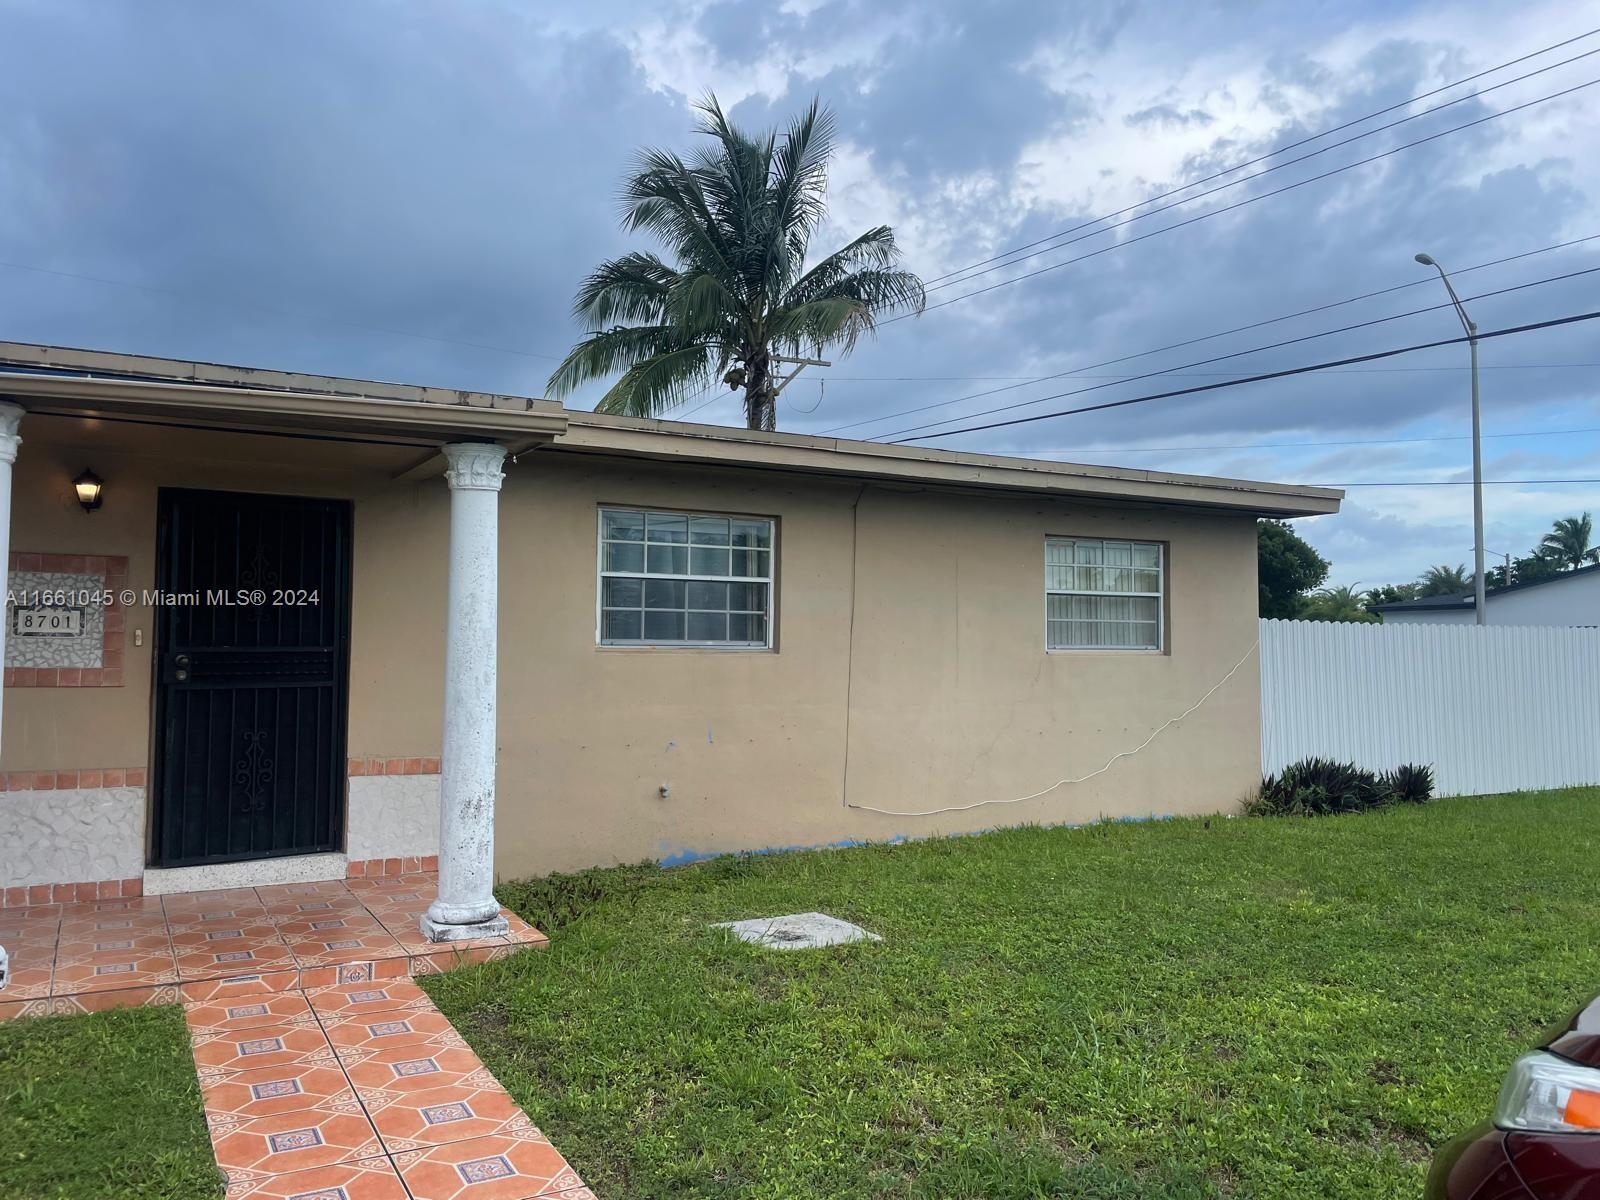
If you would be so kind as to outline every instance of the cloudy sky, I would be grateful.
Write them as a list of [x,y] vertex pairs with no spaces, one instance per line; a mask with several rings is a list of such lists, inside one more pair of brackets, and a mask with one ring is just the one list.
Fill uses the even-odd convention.
[[[635,244],[616,228],[617,181],[641,144],[691,148],[692,100],[712,88],[744,124],[775,124],[817,94],[837,112],[841,137],[821,251],[880,221],[895,226],[910,267],[932,280],[1600,27],[1597,3],[1447,4],[1058,3],[1053,0],[875,0],[343,3],[0,0],[0,338],[537,395],[578,332],[567,313],[576,283],[593,263]],[[1250,354],[1239,352],[1441,304],[1444,292],[1411,258],[1426,249],[1453,271],[1480,327],[1489,330],[1600,308],[1600,273],[1469,299],[1600,266],[1600,86],[1542,99],[1600,78],[1600,32],[1213,180],[1209,188],[1324,150],[1263,176],[1112,229],[1096,224],[1045,244],[1037,257],[932,291],[936,310],[893,325],[828,371],[808,372],[784,395],[780,428],[885,438],[933,420],[945,429],[1456,336],[1456,317],[1439,309]],[[1451,346],[1358,367],[922,443],[1155,468],[1345,485],[1469,479],[1466,348]],[[1487,479],[1600,479],[1600,321],[1488,341],[1482,348]],[[1469,487],[1352,487],[1343,514],[1301,524],[1334,564],[1333,581],[1371,586],[1472,557]],[[1554,517],[1600,507],[1600,483],[1488,488],[1488,549],[1525,552]],[[716,393],[684,407],[697,421],[738,422],[738,404]],[[1273,196],[1266,193],[1443,131],[1444,136]],[[1232,334],[1226,331],[1315,308],[1323,310]],[[1387,131],[1377,126],[1459,100]]]

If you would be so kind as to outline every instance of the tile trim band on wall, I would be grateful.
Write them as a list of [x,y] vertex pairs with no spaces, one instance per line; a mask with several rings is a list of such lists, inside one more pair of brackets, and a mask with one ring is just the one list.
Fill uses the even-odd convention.
[[51,553],[11,551],[8,557],[8,572],[31,571],[97,577],[103,580],[103,589],[111,596],[103,611],[102,662],[99,668],[4,667],[3,686],[7,688],[40,687],[121,687],[124,683],[124,650],[126,614],[122,594],[127,590],[129,561],[126,556]]
[[126,787],[142,787],[146,785],[147,773],[144,768],[95,768],[86,769],[43,771],[17,771],[0,773],[0,792],[37,791]]
[[395,775],[435,775],[440,773],[440,759],[435,757],[380,758],[382,757],[349,757],[347,765],[347,774],[352,777]]

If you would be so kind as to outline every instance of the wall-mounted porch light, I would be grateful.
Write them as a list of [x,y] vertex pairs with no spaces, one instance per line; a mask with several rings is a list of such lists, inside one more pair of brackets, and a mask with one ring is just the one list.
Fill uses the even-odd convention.
[[73,482],[78,501],[86,512],[93,512],[101,506],[104,481],[91,470],[85,469]]

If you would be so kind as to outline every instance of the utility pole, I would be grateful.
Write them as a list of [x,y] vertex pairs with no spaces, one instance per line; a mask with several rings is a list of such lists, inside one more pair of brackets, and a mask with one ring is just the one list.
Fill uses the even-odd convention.
[[1444,269],[1427,253],[1418,253],[1414,257],[1418,263],[1437,270],[1468,336],[1471,368],[1471,409],[1473,468],[1474,540],[1475,571],[1474,576],[1474,604],[1476,625],[1486,625],[1486,597],[1482,465],[1477,326],[1468,316]]
[[787,385],[795,379],[806,366],[831,367],[832,362],[815,358],[788,358],[776,355],[771,355],[768,361],[776,367],[785,364],[792,365],[795,369],[786,376],[781,378],[777,385],[772,390],[772,395],[774,399],[782,392]]

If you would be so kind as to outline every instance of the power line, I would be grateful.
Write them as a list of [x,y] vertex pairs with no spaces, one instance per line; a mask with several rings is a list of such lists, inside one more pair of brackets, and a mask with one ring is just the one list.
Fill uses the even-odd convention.
[[[1099,448],[1089,447],[1033,449],[1030,454],[1075,454],[1182,453],[1255,449],[1320,448],[1377,445],[1399,445],[1471,440],[1471,436],[1463,434],[1405,438],[1363,439],[1307,442],[1223,444],[1158,447],[1129,447]],[[1519,431],[1480,435],[1485,439],[1506,439],[1547,436],[1567,436],[1600,433],[1600,426],[1574,429]]]
[[555,361],[561,361],[561,357],[491,344],[425,334],[331,316],[288,309],[251,300],[228,296],[202,296],[180,290],[119,279],[65,271],[9,261],[0,261],[0,268],[29,272],[80,281],[91,282],[174,297],[191,303],[200,302],[213,303],[217,301],[300,320],[325,324],[334,324],[406,338],[497,352],[515,356]]
[[[1417,276],[1406,282],[1378,289],[1340,300],[1192,338],[1055,373],[1036,377],[1024,382],[986,390],[824,429],[821,433],[828,434],[989,396],[1056,379],[1082,375],[1089,371],[1244,332],[1431,283],[1433,279]],[[1513,262],[1600,239],[1598,233],[1454,270],[1452,274],[1456,276]]]
[[[1454,106],[1600,53],[1600,49],[1585,52],[1477,91],[1456,98],[1340,140],[1251,174],[1182,198],[1108,225],[1102,224],[1110,218],[1097,218],[1054,236],[1062,237],[1081,229],[1088,230],[1069,239],[961,276],[932,284],[927,291],[939,291],[1036,258],[1087,239],[1247,183],[1342,147],[1408,123],[1427,117]],[[1131,207],[1136,208],[1153,203],[1156,197]]]
[[[1407,488],[1453,486],[1473,486],[1473,480],[1453,480],[1447,481],[1351,482],[1331,484],[1301,484],[1292,486],[1309,486],[1343,488],[1366,487],[1402,487]],[[1589,484],[1600,483],[1600,478],[1569,478],[1565,479],[1534,479],[1482,480],[1483,485],[1511,485],[1515,486]]]
[[[1207,365],[1383,324],[1393,321],[1453,307],[1454,301],[1373,319],[1191,362],[1122,379],[1099,383],[1046,397],[1041,397],[908,427],[877,436],[890,439],[936,426],[1030,406],[1050,400],[1102,390],[1128,381],[1168,376],[1187,368]],[[1466,299],[1476,301],[1599,272],[1600,267],[1593,267],[1474,295]]]
[[910,312],[879,322],[880,328],[958,303],[1137,243],[1308,185],[1401,153],[1407,150],[1599,84],[1599,77],[1415,140],[1302,180],[1260,193],[1169,225],[1051,265],[928,306],[920,312]]
[[[932,380],[967,380],[980,381],[987,378],[1008,378],[1038,382],[1043,377],[1030,377],[888,376],[827,376],[826,382],[924,382]],[[1600,362],[1546,362],[1514,364],[1480,364],[1479,370],[1543,370],[1600,368]],[[1350,369],[1337,374],[1354,375],[1373,373],[1428,373],[1469,371],[1471,366],[1436,365],[1428,366]],[[1091,374],[1083,369],[1064,373],[1076,378],[1117,380],[1124,381],[1144,377],[1130,374]],[[1195,372],[1175,370],[1159,373],[1176,377],[1197,377],[1245,374],[1249,372]],[[875,419],[887,420],[887,416]]]
[[[1378,360],[1423,350],[1464,343],[1473,339],[1463,336],[1401,347],[1261,374],[1240,379],[1202,385],[1064,410],[926,434],[900,440],[901,444],[1036,422],[1057,417],[1121,407],[1167,398],[1213,391],[1313,372],[1356,363]],[[1476,333],[1475,338],[1480,341],[1548,328],[1568,325],[1600,318],[1600,309],[1508,328]]]
[[934,284],[1022,252],[1098,223],[1121,215],[1277,156],[1319,139],[1344,130],[1504,69],[1593,36],[1600,30],[1594,29],[1545,47],[1325,130],[1305,137],[1252,159],[1234,165],[1119,210],[1000,253],[965,267],[958,268],[935,277],[927,282]]

